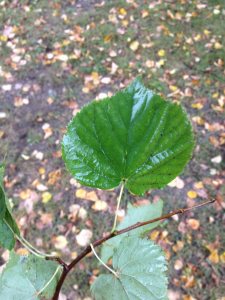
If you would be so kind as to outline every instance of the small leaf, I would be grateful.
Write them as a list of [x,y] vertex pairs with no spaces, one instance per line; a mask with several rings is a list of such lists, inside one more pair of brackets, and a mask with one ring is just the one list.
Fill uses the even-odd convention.
[[[56,285],[59,279],[60,271],[56,272],[58,265],[56,262],[50,261],[46,261],[45,259],[39,258],[33,255],[25,256],[20,256],[11,251],[10,259],[2,273],[0,277],[0,299],[6,299],[29,300],[38,300],[43,299],[42,297],[46,297],[45,298],[50,300],[54,293]],[[41,298],[39,294],[49,281],[49,285],[41,292]],[[54,273],[56,275],[53,277]],[[52,281],[49,280],[52,278]]]
[[141,239],[133,236],[131,237],[127,237],[122,240],[118,248],[113,255],[113,269],[117,272],[118,276],[112,275],[100,275],[92,285],[91,290],[95,300],[135,300],[139,299],[144,300],[167,300],[167,279],[165,274],[166,268],[166,261],[160,247],[151,241],[146,239]]
[[62,144],[63,158],[68,169],[74,177],[84,185],[105,189],[110,189],[118,186],[121,182],[125,182],[126,188],[135,194],[142,194],[146,191],[153,188],[161,188],[173,180],[181,172],[191,156],[194,144],[192,128],[187,116],[180,105],[164,100],[143,86],[140,79],[136,79],[128,88],[118,93],[114,96],[100,101],[94,101],[83,108],[73,119],[69,125]]
[[[127,214],[124,220],[118,225],[116,229],[120,230],[132,225],[138,222],[142,222],[150,220],[161,216],[163,207],[163,201],[161,200],[152,204],[136,207],[130,204],[128,205],[128,209]],[[131,231],[131,232],[121,235],[119,235],[111,239],[104,243],[101,249],[101,258],[105,263],[111,258],[115,249],[117,248],[124,236],[133,235],[138,236],[142,235],[147,232],[158,226],[159,222],[154,222],[154,223],[143,226]]]

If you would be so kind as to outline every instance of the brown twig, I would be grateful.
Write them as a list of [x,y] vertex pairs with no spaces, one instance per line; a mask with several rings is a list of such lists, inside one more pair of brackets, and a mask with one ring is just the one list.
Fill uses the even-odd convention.
[[[170,213],[154,219],[147,221],[143,222],[139,222],[135,224],[121,230],[117,231],[116,230],[110,233],[98,240],[97,240],[91,244],[95,247],[96,247],[102,244],[106,241],[114,237],[125,233],[131,231],[135,229],[155,222],[167,219],[173,216],[178,214],[182,214],[193,209],[201,207],[215,202],[215,200],[213,199],[191,207],[184,208],[178,209]],[[55,293],[52,299],[53,300],[58,300],[60,291],[65,280],[68,274],[76,265],[76,264],[89,254],[92,250],[90,245],[89,245],[68,265],[58,258],[47,258],[49,259],[58,261],[63,267],[63,271],[61,275],[60,279],[57,285]]]

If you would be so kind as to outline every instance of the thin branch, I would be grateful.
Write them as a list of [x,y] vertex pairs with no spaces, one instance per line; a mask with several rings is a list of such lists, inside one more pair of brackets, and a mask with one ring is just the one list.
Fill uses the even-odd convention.
[[[123,229],[118,231],[114,231],[110,233],[98,240],[92,243],[93,247],[96,247],[102,244],[106,241],[114,237],[125,233],[131,231],[135,229],[155,222],[164,220],[178,214],[182,214],[194,209],[199,208],[201,207],[215,202],[215,200],[214,199],[190,207],[178,209],[172,212],[157,218],[147,221],[143,222],[139,222],[135,224]],[[64,267],[61,277],[57,285],[55,293],[52,299],[53,300],[58,300],[60,291],[65,280],[68,274],[77,264],[79,262],[85,257],[92,251],[92,247],[89,245],[81,252],[69,265],[65,265],[68,267]],[[52,258],[47,258],[50,259]]]

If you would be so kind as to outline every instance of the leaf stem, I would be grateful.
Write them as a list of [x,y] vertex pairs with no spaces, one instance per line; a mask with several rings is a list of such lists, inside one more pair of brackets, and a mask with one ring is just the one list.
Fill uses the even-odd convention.
[[[172,212],[157,218],[144,222],[139,222],[133,225],[123,229],[119,231],[114,231],[102,237],[101,239],[97,240],[90,245],[85,248],[72,262],[68,265],[63,266],[63,271],[57,285],[54,296],[53,296],[52,300],[58,300],[59,298],[59,294],[65,280],[69,272],[85,257],[92,251],[92,247],[90,246],[96,247],[102,244],[106,241],[114,237],[119,235],[133,230],[137,228],[148,224],[167,219],[173,216],[178,214],[182,214],[193,209],[201,207],[215,202],[215,199],[207,201],[206,201],[200,204],[195,205],[191,207],[184,208],[178,209]],[[55,258],[47,258],[50,259],[55,260]]]
[[41,295],[44,291],[50,284],[57,274],[61,267],[60,265],[59,265],[56,270],[52,276],[49,280],[40,291],[37,291],[39,292],[35,295],[37,296]]
[[24,238],[23,237],[16,234],[8,223],[5,219],[3,219],[5,223],[8,227],[15,237],[24,247],[25,248],[31,253],[37,256],[38,257],[42,258],[49,257],[54,257],[43,253],[38,250],[33,246]]
[[124,189],[125,183],[123,182],[121,186],[119,197],[117,199],[117,204],[116,211],[115,215],[114,222],[111,232],[114,232],[116,228],[118,215],[120,204],[122,196]]
[[27,246],[32,249],[37,253],[43,256],[44,257],[55,257],[55,255],[47,254],[43,252],[40,251],[31,244],[23,237],[21,236],[20,238],[22,239],[24,243],[26,243]]
[[97,254],[94,248],[93,244],[90,244],[90,246],[92,250],[92,251],[101,264],[112,273],[117,277],[118,277],[118,275],[115,271],[105,264]]

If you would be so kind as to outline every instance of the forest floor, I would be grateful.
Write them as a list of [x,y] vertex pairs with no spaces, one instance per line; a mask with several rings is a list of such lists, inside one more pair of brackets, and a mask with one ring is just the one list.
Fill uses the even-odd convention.
[[[169,100],[181,103],[186,109],[194,126],[196,147],[191,161],[177,180],[162,190],[149,191],[143,198],[150,201],[164,200],[164,214],[175,209],[200,203],[205,200],[215,198],[215,204],[169,220],[150,233],[150,237],[164,247],[169,263],[169,298],[173,300],[225,300],[225,236],[224,232],[225,210],[225,94],[224,75],[225,54],[224,50],[225,12],[224,0],[166,1],[123,0],[95,1],[90,0],[76,1],[18,1],[0,1],[0,161],[7,155],[5,186],[13,205],[13,210],[23,234],[37,247],[47,252],[55,251],[68,261],[79,253],[82,243],[89,243],[91,234],[95,239],[111,228],[118,190],[102,191],[83,187],[68,174],[61,158],[61,140],[69,121],[83,105],[94,99],[109,96],[130,83],[136,76],[141,75],[147,86]],[[89,288],[99,270],[98,262],[91,256],[81,262],[77,268],[68,278],[63,289],[64,299],[83,299],[91,296]],[[124,194],[125,199],[140,204],[142,198]],[[7,259],[9,252],[0,250],[2,255],[1,264]]]

